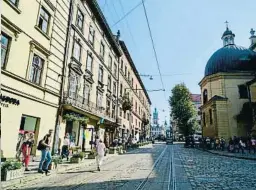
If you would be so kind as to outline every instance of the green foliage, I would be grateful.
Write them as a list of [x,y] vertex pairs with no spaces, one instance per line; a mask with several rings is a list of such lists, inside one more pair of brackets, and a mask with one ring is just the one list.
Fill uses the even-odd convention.
[[23,168],[22,167],[22,163],[15,160],[8,160],[4,162],[1,166],[1,173],[3,173],[7,171],[19,169]]
[[189,90],[185,85],[184,83],[180,83],[182,84],[177,84],[172,90],[172,94],[169,99],[169,104],[171,111],[171,115],[170,113],[171,118],[176,121],[181,132],[186,136],[192,133],[193,129],[192,129],[195,124],[196,112],[196,111],[192,102]]
[[132,103],[129,99],[128,95],[124,95],[122,99],[122,107],[123,111],[131,110],[133,105],[132,104]]
[[78,116],[80,115],[69,113],[71,114],[65,114],[63,117],[64,120],[71,121],[77,121],[81,123],[82,124],[87,124],[89,122],[89,118]]
[[52,162],[56,164],[55,165],[63,163],[63,161],[61,157],[62,156],[56,156],[52,158]]

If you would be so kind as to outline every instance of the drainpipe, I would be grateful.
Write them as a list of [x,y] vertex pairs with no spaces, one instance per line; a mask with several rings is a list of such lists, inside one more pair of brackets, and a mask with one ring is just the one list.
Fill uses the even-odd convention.
[[54,147],[52,150],[52,154],[55,154],[58,148],[59,134],[60,121],[59,117],[60,117],[62,111],[62,107],[64,92],[65,80],[65,76],[67,67],[68,53],[69,51],[71,27],[73,14],[73,0],[70,0],[69,16],[68,20],[68,24],[66,37],[65,48],[63,64],[61,79],[60,93],[59,104],[59,105],[56,116],[55,129],[54,138],[53,143],[54,141]]

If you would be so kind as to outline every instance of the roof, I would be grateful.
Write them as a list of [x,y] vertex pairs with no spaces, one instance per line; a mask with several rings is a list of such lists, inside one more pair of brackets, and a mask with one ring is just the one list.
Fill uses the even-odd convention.
[[120,45],[129,62],[130,63],[133,70],[143,90],[147,98],[150,105],[152,104],[148,94],[142,81],[139,74],[133,61],[127,48],[125,44],[125,42],[120,40]]
[[255,52],[251,50],[240,46],[232,45],[228,45],[223,47],[218,50],[211,56],[206,65],[205,70],[205,76],[211,75],[219,72],[223,72],[250,71],[256,71],[256,52]]
[[201,94],[191,94],[192,103],[193,102],[201,102]]
[[96,0],[88,0],[86,1],[89,7],[92,11],[100,26],[103,30],[106,33],[104,33],[109,41],[113,49],[118,56],[119,58],[122,54],[122,53],[116,40],[108,24],[106,19],[99,6]]

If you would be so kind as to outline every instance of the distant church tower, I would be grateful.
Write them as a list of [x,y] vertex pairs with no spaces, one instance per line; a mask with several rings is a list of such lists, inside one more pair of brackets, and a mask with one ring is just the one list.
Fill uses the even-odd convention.
[[155,107],[153,114],[153,123],[154,125],[158,125],[158,120],[159,120],[158,116],[158,112],[156,108]]

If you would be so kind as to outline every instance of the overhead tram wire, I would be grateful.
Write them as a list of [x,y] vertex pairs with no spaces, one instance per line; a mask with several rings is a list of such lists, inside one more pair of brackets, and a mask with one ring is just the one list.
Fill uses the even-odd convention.
[[[135,45],[135,46],[137,50],[137,46],[135,42],[134,38],[132,34],[128,20],[126,20],[126,24],[130,35],[134,45]],[[125,15],[124,7],[122,1],[123,0],[118,0],[119,3],[121,7],[121,12],[122,10],[123,15]]]
[[115,23],[110,27],[113,28],[115,26],[124,19],[136,9],[141,5],[142,5],[142,2],[139,3],[133,8],[129,11],[121,18]]
[[[146,19],[148,28],[149,30],[151,40],[153,48],[156,61],[160,77],[161,78],[162,88],[165,89],[165,86],[164,85],[162,76],[159,63],[155,47],[153,38],[152,33],[150,26],[149,21],[147,14],[147,13],[145,5],[144,0],[142,0],[142,2],[143,6]],[[164,90],[164,97],[166,101],[166,95]]]

